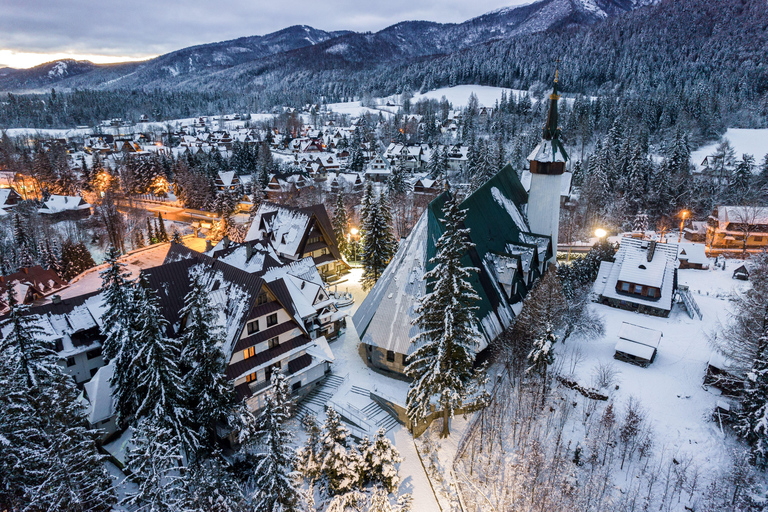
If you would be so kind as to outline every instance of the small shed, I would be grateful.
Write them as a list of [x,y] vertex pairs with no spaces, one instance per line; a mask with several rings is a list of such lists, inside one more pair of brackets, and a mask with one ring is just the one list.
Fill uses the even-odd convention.
[[741,265],[741,266],[734,270],[732,277],[733,279],[748,280],[749,276],[749,273],[745,265]]
[[744,376],[739,373],[732,362],[726,357],[716,351],[712,353],[707,365],[704,381],[704,386],[710,386],[720,389],[725,396],[740,396],[744,390]]
[[618,336],[619,340],[615,348],[614,358],[626,362],[644,367],[646,367],[654,361],[660,341],[663,335],[662,332],[628,323],[629,322],[623,322]]

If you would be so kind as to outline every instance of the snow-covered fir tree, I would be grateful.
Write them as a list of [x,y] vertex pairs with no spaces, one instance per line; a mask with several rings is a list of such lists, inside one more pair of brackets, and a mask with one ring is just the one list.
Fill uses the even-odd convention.
[[372,206],[375,202],[376,198],[372,183],[368,181],[365,186],[364,192],[360,204],[359,216],[360,224],[360,233],[361,239],[365,237],[366,224],[368,215]]
[[406,374],[413,379],[407,395],[407,410],[412,422],[417,423],[430,413],[430,405],[435,401],[437,406],[442,409],[443,419],[442,435],[447,436],[450,431],[449,421],[455,410],[464,404],[472,388],[474,374],[472,368],[476,351],[481,339],[474,314],[477,308],[474,304],[479,298],[473,290],[468,280],[476,269],[463,266],[461,259],[472,245],[468,237],[468,230],[459,227],[465,218],[466,212],[460,209],[456,197],[450,196],[446,201],[443,208],[445,230],[436,243],[436,255],[430,262],[434,267],[424,276],[432,290],[421,299],[416,311],[418,316],[414,322],[419,327],[419,333],[410,341],[418,346],[409,359]]
[[183,480],[181,475],[183,458],[181,446],[172,426],[164,417],[148,416],[140,419],[134,427],[132,438],[132,446],[128,450],[126,457],[127,466],[131,472],[136,488],[128,491],[121,503],[143,512],[170,512],[179,510]]
[[296,469],[311,483],[318,479],[320,463],[319,459],[321,431],[317,424],[316,417],[311,414],[307,414],[302,417],[301,422],[304,429],[307,433],[307,439],[304,445],[296,450],[295,463]]
[[7,296],[9,312],[0,327],[7,334],[0,344],[0,464],[0,507],[4,510],[46,510],[60,512],[110,511],[116,499],[110,477],[104,465],[104,457],[98,453],[96,446],[97,432],[86,429],[84,413],[78,398],[79,393],[70,377],[64,374],[53,349],[42,338],[43,333],[37,325],[38,318],[28,314],[28,307],[17,303],[14,294],[9,292]]
[[190,273],[191,288],[184,300],[184,305],[178,314],[185,321],[181,337],[181,360],[184,372],[183,378],[189,403],[188,408],[193,414],[193,421],[204,444],[211,450],[215,444],[214,428],[217,421],[225,422],[235,403],[235,395],[231,382],[227,380],[225,373],[227,362],[221,349],[224,339],[224,333],[218,322],[218,311],[210,302],[204,274],[194,267]]
[[363,289],[371,289],[383,272],[394,253],[395,245],[391,225],[391,217],[386,197],[382,196],[368,207],[364,227],[365,236],[363,242],[362,254],[363,268]]
[[349,224],[348,217],[342,190],[340,189],[337,195],[334,211],[333,226],[334,233],[338,248],[341,254],[347,254],[347,238],[346,240]]
[[291,401],[289,385],[282,373],[276,373],[272,375],[272,389],[265,399],[265,406],[258,419],[258,428],[255,434],[259,440],[260,451],[256,455],[258,462],[256,466],[251,501],[256,509],[272,512],[296,512],[300,510],[302,494],[298,486],[298,473],[293,468],[294,451],[291,446],[292,434],[285,424],[289,417]]
[[230,463],[219,453],[214,453],[209,457],[190,466],[184,473],[179,502],[180,508],[186,512],[241,512],[245,505],[245,499],[238,481],[231,472]]
[[379,429],[372,441],[368,442],[364,447],[362,442],[358,446],[364,469],[361,473],[365,484],[372,483],[378,486],[382,486],[388,493],[395,493],[400,483],[397,466],[403,461],[398,451],[387,437],[385,429]]
[[108,360],[113,360],[131,335],[131,321],[133,310],[132,304],[134,283],[130,279],[130,273],[125,269],[126,265],[119,261],[119,252],[115,247],[110,247],[107,252],[106,263],[108,267],[100,272],[102,283],[100,290],[104,300],[105,311],[102,316],[101,332],[105,339],[102,344],[102,352]]
[[[135,367],[133,381],[127,384],[133,387],[127,398],[134,401],[135,407],[133,413],[136,418],[150,417],[157,419],[156,427],[161,421],[170,426],[173,435],[188,453],[194,453],[199,445],[199,435],[193,425],[191,412],[187,406],[189,398],[186,387],[183,382],[180,369],[181,349],[179,341],[165,336],[168,323],[161,313],[158,299],[154,292],[141,284],[135,288],[135,310],[140,316],[134,336],[137,349],[133,360],[129,363]],[[115,365],[122,361],[118,358]]]
[[554,348],[557,341],[557,336],[553,331],[552,324],[547,324],[543,333],[534,338],[532,348],[527,357],[528,365],[527,372],[533,374],[540,376],[542,380],[542,388],[546,394],[547,387],[548,369],[554,362]]
[[744,396],[741,401],[741,409],[737,426],[737,432],[752,446],[752,462],[762,468],[768,467],[768,328],[757,341],[758,353],[750,373],[748,373],[748,380]]
[[164,220],[161,213],[158,213],[158,221],[157,219],[158,226],[157,237],[159,242],[169,242],[169,237],[166,230]]
[[398,159],[397,164],[391,169],[391,173],[387,183],[387,187],[389,194],[394,195],[404,194],[406,192],[408,185],[405,177],[407,172],[404,160],[402,159]]
[[318,469],[320,486],[328,496],[343,494],[353,489],[359,481],[359,475],[356,462],[359,457],[353,447],[348,446],[349,431],[342,423],[339,415],[333,408],[328,407],[326,420],[322,427],[320,438],[318,456],[319,465]]
[[62,270],[62,277],[66,280],[70,280],[85,271],[95,266],[95,263],[91,255],[84,242],[74,242],[68,239],[63,242],[61,252]]

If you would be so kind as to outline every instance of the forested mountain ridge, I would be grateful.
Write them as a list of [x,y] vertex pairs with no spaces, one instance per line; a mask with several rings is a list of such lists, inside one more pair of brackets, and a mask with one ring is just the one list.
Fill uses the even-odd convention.
[[66,95],[66,101],[40,103],[40,96],[14,96],[0,103],[0,125],[45,127],[91,124],[110,117],[135,117],[145,113],[158,120],[226,112],[264,110],[275,105],[301,106],[316,102],[332,103],[366,95],[378,96],[464,84],[477,84],[526,89],[537,84],[539,91],[550,83],[556,59],[560,61],[562,91],[599,97],[601,104],[595,107],[609,112],[611,102],[620,101],[619,111],[640,120],[651,132],[681,123],[683,127],[695,127],[697,140],[708,140],[724,131],[725,127],[765,127],[768,116],[768,15],[764,0],[666,0],[586,26],[551,27],[546,33],[488,41],[458,51],[420,57],[409,53],[413,43],[396,43],[414,38],[407,34],[442,30],[437,23],[411,22],[396,25],[376,34],[349,33],[317,44],[219,70],[177,76],[175,85],[161,80],[142,86],[125,77],[103,88],[113,90],[86,90],[89,72],[60,82],[74,84],[82,90]]
[[[232,68],[259,69],[266,63],[278,63],[288,55],[322,57],[330,62],[308,62],[325,67],[341,64],[358,68],[375,67],[383,63],[402,62],[415,58],[452,53],[485,42],[543,31],[550,28],[592,24],[605,18],[653,2],[653,0],[541,0],[531,4],[497,10],[458,24],[445,24],[423,21],[404,21],[375,33],[327,32],[306,26],[294,26],[263,36],[245,37],[228,41],[194,46],[175,51],[145,62],[110,65],[98,65],[70,60],[47,63],[28,70],[0,69],[0,91],[20,92],[46,90],[53,86],[60,88],[156,88],[184,90],[210,89],[209,83],[227,78],[227,73],[220,72],[232,69],[232,76],[242,77],[242,70]],[[317,44],[320,52],[294,52]],[[216,88],[229,88],[228,83],[216,83]],[[56,68],[64,68],[64,73],[50,73]]]

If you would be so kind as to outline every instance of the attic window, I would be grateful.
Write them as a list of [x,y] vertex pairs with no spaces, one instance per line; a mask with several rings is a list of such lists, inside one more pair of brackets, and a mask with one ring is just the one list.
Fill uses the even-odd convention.
[[646,269],[646,266],[643,264],[642,264],[637,267],[644,270]]

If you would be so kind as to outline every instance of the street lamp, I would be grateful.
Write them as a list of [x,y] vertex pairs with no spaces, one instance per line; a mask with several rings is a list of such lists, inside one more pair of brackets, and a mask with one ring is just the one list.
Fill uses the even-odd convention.
[[352,227],[350,230],[350,234],[352,235],[353,239],[353,260],[356,264],[357,260],[356,258],[357,240],[357,236],[359,232],[358,228]]
[[606,237],[607,233],[604,229],[600,228],[599,228],[595,230],[595,235],[598,239],[598,241],[603,238]]
[[683,228],[685,219],[690,213],[690,212],[686,210],[682,210],[680,213],[681,219],[680,223],[679,238],[678,243],[681,243]]

